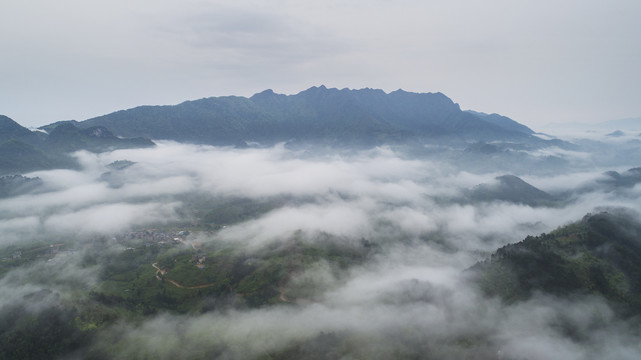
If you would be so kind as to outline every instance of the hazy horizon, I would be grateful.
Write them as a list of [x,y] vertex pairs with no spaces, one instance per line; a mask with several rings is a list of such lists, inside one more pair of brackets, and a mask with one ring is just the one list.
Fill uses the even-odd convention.
[[[597,127],[602,129],[609,128],[613,129],[617,128],[615,123],[636,121],[641,119],[641,117],[627,117],[617,119],[597,120],[590,122],[574,121],[541,123],[531,126],[516,119],[512,119],[529,127],[537,133],[548,133],[563,137],[568,135],[567,131],[576,130],[593,130]],[[117,109],[85,118],[79,119],[61,119],[44,123],[32,124],[25,124],[14,118],[8,115],[0,113],[0,115],[4,115],[19,123],[21,125],[33,129],[60,121],[82,121],[124,110],[128,110],[134,108],[142,106],[169,106],[178,105],[184,102],[198,100],[202,98],[196,99],[186,99],[177,103],[159,104],[141,104],[128,108]],[[464,111],[471,111],[489,114],[496,113],[503,116],[508,116],[499,112],[485,112],[474,109],[460,108]],[[254,94],[247,96],[235,95],[231,94],[229,95],[221,95],[222,97],[227,96],[239,96],[249,98]],[[302,89],[301,91],[294,93],[281,95],[291,96],[308,89]],[[639,121],[639,127],[641,130],[641,121]],[[350,90],[361,90],[357,89],[346,88]],[[388,94],[393,91],[384,91]],[[454,99],[450,99],[453,101],[460,106]],[[322,84],[313,86],[326,86]],[[264,89],[264,91],[274,89]],[[624,126],[624,130],[629,127]],[[608,127],[609,123],[613,126]],[[396,89],[400,91],[405,89]],[[594,129],[590,126],[596,126]]]
[[467,1],[442,3],[407,0],[396,2],[379,1],[361,2],[326,1],[321,3],[280,0],[268,4],[254,1],[153,1],[89,3],[71,0],[54,3],[39,0],[26,2],[7,0],[0,5],[0,41],[4,50],[0,65],[0,112],[25,126],[39,126],[62,120],[81,120],[141,105],[168,105],[206,97],[232,95],[248,97],[271,87],[277,93],[294,94],[313,86],[359,89],[367,87],[393,91],[400,88],[414,92],[442,92],[465,109],[505,115],[532,128],[555,122],[596,122],[641,116],[640,89],[641,73],[636,65],[641,61],[641,45],[636,38],[641,30],[636,14],[641,13],[641,3],[625,0],[603,3],[595,1],[539,2],[524,5],[501,0],[478,3]]

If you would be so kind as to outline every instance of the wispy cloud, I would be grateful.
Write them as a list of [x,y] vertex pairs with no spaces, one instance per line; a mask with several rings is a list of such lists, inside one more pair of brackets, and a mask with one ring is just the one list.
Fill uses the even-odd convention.
[[[588,186],[603,177],[601,168],[524,177],[526,181],[552,194],[563,194],[577,187],[586,188],[552,207],[534,207],[503,201],[474,202],[465,199],[466,191],[481,183],[489,184],[500,173],[493,168],[478,174],[435,159],[421,159],[385,148],[350,154],[318,154],[297,152],[281,147],[242,150],[161,142],[156,148],[121,150],[101,154],[77,153],[82,169],[34,172],[44,182],[40,192],[0,200],[2,246],[62,237],[87,239],[179,220],[196,220],[189,211],[189,195],[214,206],[218,200],[243,198],[257,203],[278,199],[274,204],[215,233],[196,233],[190,240],[233,245],[248,256],[261,254],[265,249],[296,239],[308,243],[333,241],[341,246],[354,247],[368,241],[378,249],[360,263],[341,268],[323,259],[292,275],[290,281],[279,285],[287,293],[301,295],[297,302],[254,309],[228,309],[197,315],[157,314],[137,323],[119,323],[102,330],[91,346],[98,351],[109,351],[124,359],[154,353],[159,359],[199,357],[204,353],[210,358],[254,358],[308,346],[322,352],[333,348],[333,358],[350,355],[371,358],[388,358],[400,353],[421,355],[427,348],[435,357],[479,355],[512,358],[553,358],[559,355],[569,359],[637,357],[641,351],[626,319],[619,319],[604,301],[592,296],[569,301],[539,294],[528,301],[507,305],[496,299],[485,298],[466,280],[465,270],[499,247],[580,219],[588,212],[608,206],[628,207],[641,214],[640,185],[614,191]],[[46,288],[63,295],[70,285],[95,286],[100,268],[81,265],[81,251],[60,261],[42,262],[6,273],[0,283],[5,291],[0,298],[3,305],[18,302],[26,295]],[[123,170],[114,170],[106,166],[117,159],[135,162]],[[574,328],[582,337],[567,336],[562,327]],[[105,251],[124,251],[119,245],[106,243]]]

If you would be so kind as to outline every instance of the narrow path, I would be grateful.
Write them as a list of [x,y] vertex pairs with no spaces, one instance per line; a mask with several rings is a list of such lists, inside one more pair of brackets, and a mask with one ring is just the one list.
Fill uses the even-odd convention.
[[291,301],[287,298],[285,294],[282,286],[279,286],[279,299],[284,302],[286,303],[290,303]]
[[60,243],[58,244],[54,244],[48,245],[41,247],[32,249],[24,250],[24,252],[29,252],[38,251],[51,248],[54,247],[58,247],[63,246],[66,244],[64,243]]
[[152,266],[157,270],[155,274],[155,275],[158,280],[162,280],[162,279],[159,275],[159,273],[165,274],[164,273],[157,265],[157,263],[153,263]]
[[[201,285],[193,286],[186,286],[168,278],[165,278],[166,280],[175,286],[179,288],[190,289],[198,289],[210,287],[215,286],[215,284],[213,283]],[[162,280],[162,279],[159,274],[163,275],[167,272],[158,267],[157,263],[153,263],[152,266],[153,267],[157,270],[155,275],[158,280]]]
[[[217,285],[213,283],[194,286],[186,286],[179,283],[174,280],[168,278],[164,278],[169,282],[175,286],[179,288],[188,289],[198,289],[210,287]],[[283,287],[279,285],[279,299],[283,302],[287,303],[291,303],[292,301],[286,297]],[[164,275],[167,272],[163,270],[156,264],[158,263],[153,263],[152,266],[157,270],[155,276],[158,280],[162,281],[160,274]],[[244,295],[240,293],[236,295]],[[230,286],[230,292],[232,289]]]

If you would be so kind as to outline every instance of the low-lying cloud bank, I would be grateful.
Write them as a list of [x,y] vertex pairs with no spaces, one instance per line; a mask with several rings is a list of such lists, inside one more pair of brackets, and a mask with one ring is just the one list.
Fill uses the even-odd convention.
[[452,269],[402,265],[359,270],[341,287],[329,293],[324,300],[313,304],[294,306],[276,306],[265,309],[209,313],[198,316],[161,315],[139,325],[118,325],[106,332],[97,345],[99,351],[116,351],[117,357],[136,358],[151,354],[159,359],[182,358],[295,358],[300,355],[309,358],[364,358],[381,359],[398,358],[579,359],[633,359],[641,355],[636,333],[625,321],[616,319],[611,309],[599,299],[589,297],[571,301],[540,295],[524,303],[505,305],[494,299],[486,299],[458,280],[459,274]]
[[[551,194],[566,194],[581,186],[588,189],[548,206],[535,207],[503,201],[466,201],[467,191],[504,173],[490,169],[480,174],[435,159],[417,159],[384,147],[348,155],[299,153],[280,146],[267,149],[230,149],[162,142],[154,149],[119,150],[103,154],[75,153],[83,169],[33,172],[44,184],[37,192],[0,200],[0,246],[18,246],[32,240],[47,241],[70,237],[82,242],[138,228],[181,222],[202,223],[206,206],[191,212],[195,200],[216,206],[225,199],[238,198],[278,204],[252,214],[239,222],[229,223],[219,232],[193,235],[193,242],[227,242],[255,252],[298,235],[305,241],[317,241],[323,233],[346,242],[371,241],[383,249],[363,264],[349,268],[338,278],[332,265],[321,263],[291,281],[317,283],[316,295],[308,301],[250,310],[228,310],[197,315],[158,315],[137,324],[120,323],[102,330],[91,347],[94,354],[107,350],[121,358],[260,358],[283,357],[377,358],[412,357],[426,358],[567,359],[621,359],[641,357],[636,330],[598,298],[587,297],[570,302],[541,294],[526,302],[509,305],[482,296],[463,279],[464,270],[499,247],[580,219],[588,212],[605,207],[627,207],[641,213],[641,184],[614,191],[582,186],[599,181],[604,170],[601,166],[547,176],[523,176],[531,184]],[[63,293],[65,288],[33,280],[56,265],[59,277],[91,287],[100,269],[83,267],[76,260],[9,271],[2,279],[3,294],[0,303],[4,307],[22,300],[25,295],[48,287]],[[555,156],[580,157],[583,164],[590,161],[584,153],[554,151]],[[117,171],[108,165],[118,160],[131,160],[132,164]]]
[[[260,241],[296,230],[325,231],[338,235],[353,237],[370,237],[391,231],[415,238],[440,231],[455,239],[487,237],[494,234],[513,234],[515,241],[530,230],[546,231],[576,219],[597,206],[625,206],[637,208],[638,188],[627,189],[626,195],[592,192],[554,208],[535,208],[506,202],[464,203],[450,201],[463,197],[466,191],[482,183],[491,183],[494,177],[503,174],[489,169],[484,173],[472,173],[450,164],[407,157],[388,148],[380,148],[349,155],[304,155],[281,147],[243,150],[179,144],[166,142],[153,149],[120,150],[101,154],[80,152],[75,155],[83,166],[81,171],[64,170],[42,171],[28,175],[41,178],[44,184],[40,192],[0,200],[0,227],[9,239],[23,238],[27,227],[33,232],[65,233],[74,232],[108,234],[147,224],[177,220],[179,216],[176,212],[185,202],[184,194],[196,193],[220,199],[234,197],[261,200],[278,197],[298,199],[274,210],[257,219],[226,230],[230,237],[253,238]],[[524,176],[533,185],[551,193],[563,193],[599,179],[604,168],[545,176]],[[108,164],[118,160],[129,160],[135,164],[120,170],[109,169]]]

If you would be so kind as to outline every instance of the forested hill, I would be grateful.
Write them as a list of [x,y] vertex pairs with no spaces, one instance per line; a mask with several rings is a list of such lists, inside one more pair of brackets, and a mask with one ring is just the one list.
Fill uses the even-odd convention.
[[17,174],[38,170],[58,168],[72,168],[78,164],[68,154],[75,151],[84,150],[95,152],[100,152],[126,148],[151,147],[155,145],[151,140],[139,137],[131,138],[118,138],[107,129],[99,126],[79,129],[71,122],[63,122],[52,128],[48,134],[43,132],[29,130],[8,117],[0,115],[0,175]]
[[[357,90],[328,88],[322,86],[310,88],[295,95],[280,95],[268,89],[249,98],[232,96],[206,98],[170,106],[143,106],[116,112],[76,123],[80,127],[104,126],[118,136],[139,137],[221,145],[232,145],[255,141],[264,144],[271,144],[285,141],[318,142],[328,144],[349,144],[374,145],[384,143],[403,143],[409,140],[468,140],[481,141],[506,140],[523,142],[539,140],[531,135],[530,129],[506,117],[461,111],[460,106],[441,93],[414,93],[398,90],[387,94],[383,90],[365,89]],[[49,130],[57,124],[52,124],[42,128]]]
[[521,242],[500,248],[489,259],[474,266],[474,277],[486,294],[493,296],[499,296],[508,302],[523,300],[538,292],[560,296],[570,296],[580,294],[590,294],[602,296],[625,311],[641,314],[641,225],[633,214],[621,209],[617,209],[595,214],[588,214],[580,221],[560,228],[550,233],[534,237],[530,236]]

